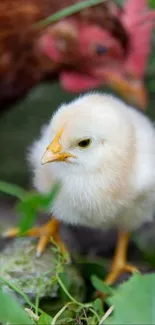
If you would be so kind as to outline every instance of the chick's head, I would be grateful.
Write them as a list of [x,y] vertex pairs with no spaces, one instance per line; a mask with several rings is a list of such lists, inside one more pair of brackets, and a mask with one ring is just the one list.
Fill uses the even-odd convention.
[[52,118],[50,126],[50,142],[42,158],[42,164],[49,163],[57,163],[62,168],[69,172],[84,173],[94,173],[97,171],[103,171],[108,168],[115,169],[119,169],[121,166],[121,162],[124,162],[129,148],[132,136],[132,127],[129,121],[126,106],[123,102],[107,95],[104,96],[99,94],[90,94],[82,96],[68,104],[63,104]]

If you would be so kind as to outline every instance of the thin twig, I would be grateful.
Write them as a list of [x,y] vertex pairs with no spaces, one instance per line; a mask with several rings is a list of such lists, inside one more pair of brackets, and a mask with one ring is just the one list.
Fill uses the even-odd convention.
[[30,318],[36,322],[40,321],[39,320],[39,316],[34,313],[31,309],[27,308],[25,308],[25,311],[29,314]]
[[111,306],[104,315],[100,321],[99,325],[102,325],[104,321],[108,318],[113,311],[114,310],[114,306]]

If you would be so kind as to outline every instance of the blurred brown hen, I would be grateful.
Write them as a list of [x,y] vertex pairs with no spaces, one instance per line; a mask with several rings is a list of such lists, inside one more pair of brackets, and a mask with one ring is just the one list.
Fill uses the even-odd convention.
[[[0,104],[7,104],[19,98],[28,92],[32,86],[36,84],[42,79],[47,76],[53,77],[57,75],[62,66],[75,65],[76,67],[76,60],[74,63],[69,59],[60,64],[53,61],[44,54],[40,46],[40,40],[46,33],[49,28],[35,28],[34,26],[35,22],[39,21],[68,6],[81,1],[71,0],[59,1],[23,0],[3,0],[5,1],[0,3]],[[125,51],[126,47],[127,41],[127,36],[122,26],[117,17],[121,9],[114,4],[111,0],[92,7],[85,9],[78,13],[74,14],[73,19],[79,24],[83,22],[100,25],[111,31],[120,42]],[[73,35],[71,30],[64,29],[65,39],[68,40],[67,46],[71,52],[77,55],[77,50],[75,46],[76,35]],[[54,30],[55,23],[53,25],[54,33],[59,33],[59,28]]]
[[[93,88],[104,84],[110,87],[131,104],[135,105],[144,110],[147,106],[148,100],[144,77],[146,72],[149,58],[151,51],[151,39],[153,30],[155,23],[155,10],[150,9],[146,0],[126,0],[121,11],[116,7],[108,7],[110,16],[106,16],[102,13],[95,11],[96,21],[89,16],[89,20],[86,19],[86,13],[82,12],[80,19],[68,17],[57,23],[49,27],[46,34],[41,38],[40,43],[42,50],[50,59],[56,63],[72,63],[72,67],[63,67],[59,73],[59,79],[62,87],[68,91],[75,92],[79,92]],[[70,34],[70,43],[67,38],[66,31]],[[103,15],[103,20],[99,18]]]
[[[36,30],[32,27],[33,23],[38,20],[45,17],[49,12],[52,12],[52,8],[50,8],[50,1],[46,2],[43,6],[39,0],[30,1],[20,0],[5,0],[4,3],[0,3],[0,97],[1,101],[9,101],[12,99],[22,95],[33,85],[41,79],[46,71],[54,69],[53,63],[38,52],[37,45],[37,41],[41,31]],[[48,61],[50,64],[48,67]]]

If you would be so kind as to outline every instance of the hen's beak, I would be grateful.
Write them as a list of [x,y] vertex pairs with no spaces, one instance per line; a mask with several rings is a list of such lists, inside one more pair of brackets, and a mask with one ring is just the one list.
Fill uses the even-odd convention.
[[41,160],[42,165],[43,164],[60,161],[66,161],[68,157],[69,158],[75,158],[75,156],[67,152],[62,152],[62,148],[59,142],[61,135],[63,131],[62,128],[55,138],[49,145],[46,150]]
[[110,86],[116,91],[130,104],[136,105],[138,107],[142,110],[145,110],[147,107],[148,101],[147,94],[143,81],[132,78],[128,78],[130,79],[117,75],[113,75],[111,74],[108,79],[109,83]]

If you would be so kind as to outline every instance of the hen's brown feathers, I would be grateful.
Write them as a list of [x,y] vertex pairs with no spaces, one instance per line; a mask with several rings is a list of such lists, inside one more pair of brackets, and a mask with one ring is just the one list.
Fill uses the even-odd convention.
[[[38,46],[38,39],[46,32],[46,28],[42,29],[34,28],[33,24],[39,20],[43,19],[61,9],[73,4],[82,1],[80,0],[67,0],[63,1],[39,0],[5,0],[0,3],[0,102],[1,102],[15,98],[27,92],[30,88],[47,74],[51,74],[57,70],[58,66],[42,53],[40,48]],[[105,28],[109,31],[119,40],[125,51],[127,46],[127,35],[117,16],[120,12],[121,9],[115,5],[112,1],[108,1],[96,6],[85,9],[77,13],[72,17],[79,23],[84,21],[91,24],[96,24]],[[67,43],[74,58],[74,43],[72,40]],[[70,64],[73,64],[72,59]]]

